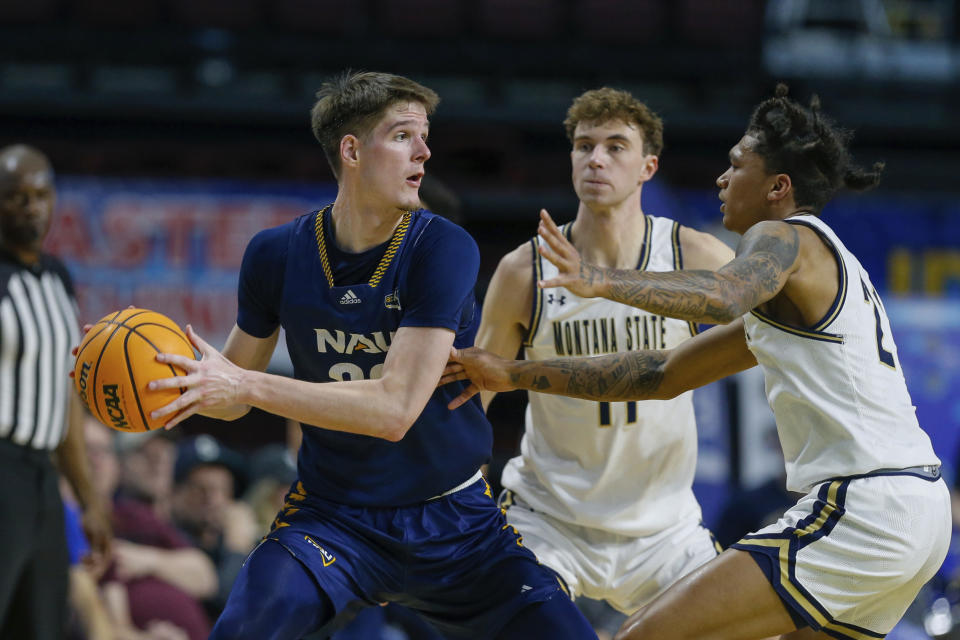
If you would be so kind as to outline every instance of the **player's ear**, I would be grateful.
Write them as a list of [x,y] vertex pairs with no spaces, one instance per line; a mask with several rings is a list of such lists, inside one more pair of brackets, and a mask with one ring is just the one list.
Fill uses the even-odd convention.
[[340,153],[341,165],[355,167],[359,160],[359,139],[355,136],[351,134],[347,134],[340,140]]
[[767,195],[767,199],[772,202],[782,200],[792,193],[792,181],[789,175],[784,173],[780,173],[775,175]]
[[659,158],[655,155],[646,155],[644,161],[643,171],[639,182],[642,183],[648,181],[652,178],[657,171],[659,166]]

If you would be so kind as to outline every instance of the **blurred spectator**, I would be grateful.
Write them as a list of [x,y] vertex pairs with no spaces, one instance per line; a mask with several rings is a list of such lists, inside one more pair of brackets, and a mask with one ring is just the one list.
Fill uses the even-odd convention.
[[258,535],[263,535],[268,532],[277,514],[283,506],[286,494],[297,475],[296,462],[288,447],[278,444],[264,447],[251,456],[250,469],[250,485],[244,496],[245,502],[251,507]]
[[460,199],[454,191],[432,173],[428,173],[423,177],[419,193],[422,207],[432,212],[445,217],[458,224],[463,224],[462,207]]
[[[777,467],[779,473],[758,486],[750,489],[737,489],[730,494],[713,529],[716,539],[724,549],[737,542],[745,535],[776,522],[787,509],[796,503],[800,496],[787,491],[785,465],[781,463]],[[770,456],[775,456],[782,461],[783,457],[776,426],[772,424],[765,433],[763,443]]]
[[71,611],[71,617],[68,623],[68,633],[75,633],[71,637],[77,640],[119,640],[125,636],[115,632],[101,593],[91,572],[81,563],[71,565],[69,572],[69,587],[68,598]]
[[176,457],[175,437],[169,432],[162,429],[143,433],[118,433],[116,439],[122,462],[119,488],[120,494],[124,497],[150,506],[161,519],[170,520],[170,503],[174,479],[174,465]]
[[114,442],[115,432],[89,416],[85,423],[85,440],[96,490],[108,505],[112,497],[112,518],[116,538],[112,557],[96,569],[110,618],[119,630],[118,637],[131,640],[203,640],[210,634],[210,622],[198,600],[216,594],[217,580],[213,565],[204,553],[192,547],[170,522],[159,517],[150,505],[121,496],[116,497],[120,467]]
[[737,542],[746,534],[756,531],[777,521],[786,509],[796,503],[799,498],[785,489],[785,475],[770,478],[762,484],[752,489],[734,491],[727,500],[714,531],[716,539],[724,549]]
[[219,591],[206,602],[211,615],[218,614],[225,603],[235,578],[246,557],[256,542],[266,531],[259,530],[251,507],[235,498],[244,486],[243,458],[207,434],[182,441],[178,446],[175,469],[175,485],[172,502],[174,523],[214,562],[218,575]]
[[88,558],[91,550],[82,528],[81,519],[81,510],[69,484],[65,478],[61,477],[60,488],[64,506],[64,516],[66,539],[70,565],[68,580],[68,595],[69,615],[67,623],[67,637],[73,640],[115,640],[111,622],[90,565],[83,563],[84,558]]

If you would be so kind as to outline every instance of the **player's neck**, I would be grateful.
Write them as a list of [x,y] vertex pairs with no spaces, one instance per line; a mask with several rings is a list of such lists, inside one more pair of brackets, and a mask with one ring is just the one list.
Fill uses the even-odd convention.
[[601,210],[592,209],[581,202],[572,230],[572,241],[585,261],[601,266],[625,269],[633,269],[639,260],[640,249],[645,241],[646,226],[644,214],[637,198],[618,207]]
[[365,206],[358,206],[338,196],[331,213],[332,227],[331,234],[338,248],[349,253],[359,253],[388,241],[392,235],[404,212],[393,207],[379,209]]

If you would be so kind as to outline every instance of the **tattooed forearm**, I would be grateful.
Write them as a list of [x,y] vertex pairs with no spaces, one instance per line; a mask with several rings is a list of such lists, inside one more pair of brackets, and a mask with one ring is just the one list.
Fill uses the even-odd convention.
[[741,254],[734,260],[716,272],[703,270],[654,272],[603,269],[603,276],[609,283],[606,295],[610,299],[655,313],[690,321],[725,325],[774,295],[784,286],[787,272],[796,260],[799,248],[796,231],[787,225],[781,225],[780,233],[746,239]]
[[581,262],[579,275],[581,280],[586,284],[592,286],[605,280],[605,272],[607,270],[592,264]]
[[510,373],[510,382],[518,388],[595,400],[622,401],[665,397],[662,388],[666,353],[661,351],[638,351],[591,358],[568,358],[518,363]]

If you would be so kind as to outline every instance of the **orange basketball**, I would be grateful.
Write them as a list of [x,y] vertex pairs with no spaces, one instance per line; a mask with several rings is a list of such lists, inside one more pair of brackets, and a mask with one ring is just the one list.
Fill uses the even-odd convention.
[[85,336],[79,347],[76,360],[74,381],[79,394],[93,415],[106,425],[120,431],[141,432],[162,427],[172,416],[168,415],[158,420],[151,419],[149,413],[172,402],[182,393],[184,389],[147,390],[147,384],[152,380],[184,374],[183,369],[156,361],[156,353],[170,353],[195,358],[194,351],[187,337],[177,324],[162,314],[143,309],[128,309],[109,314],[96,323]]

